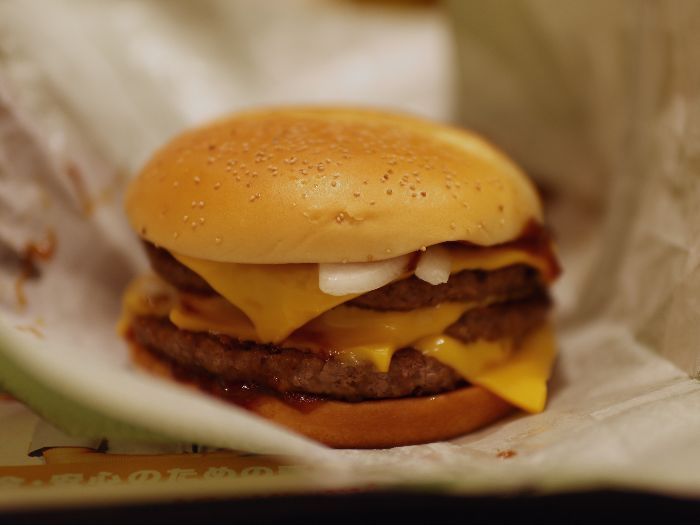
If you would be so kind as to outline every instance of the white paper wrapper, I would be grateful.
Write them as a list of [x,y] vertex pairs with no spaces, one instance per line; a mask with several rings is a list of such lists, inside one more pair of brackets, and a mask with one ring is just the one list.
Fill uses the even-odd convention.
[[[473,492],[620,486],[700,496],[700,475],[692,461],[700,456],[700,384],[690,378],[699,372],[699,198],[694,179],[700,169],[700,79],[694,67],[700,60],[700,9],[692,0],[663,3],[599,2],[522,1],[507,9],[495,2],[454,2],[448,10],[450,25],[439,12],[378,8],[339,2],[61,2],[7,1],[0,4],[0,294],[2,314],[0,365],[4,383],[48,419],[86,438],[193,441],[208,445],[299,455],[319,468],[333,468],[333,478],[318,475],[315,486],[327,488],[365,483],[410,484]],[[552,380],[549,408],[540,416],[516,416],[457,441],[383,451],[331,451],[218,401],[133,371],[114,329],[122,286],[146,264],[121,212],[121,192],[128,177],[157,146],[182,127],[236,108],[266,103],[313,102],[361,103],[404,109],[443,119],[452,118],[449,27],[454,31],[460,75],[456,95],[461,119],[497,141],[558,195],[552,213],[567,271],[557,291],[561,308],[561,354]],[[20,254],[28,242],[38,242],[54,231],[58,245],[52,261],[38,264],[42,277],[26,284],[27,307],[18,307],[15,286]]]

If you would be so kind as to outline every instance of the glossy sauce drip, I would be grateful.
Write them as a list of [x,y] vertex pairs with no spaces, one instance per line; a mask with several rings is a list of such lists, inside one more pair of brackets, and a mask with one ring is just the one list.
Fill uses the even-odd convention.
[[[552,238],[548,229],[543,225],[531,219],[523,229],[516,240],[492,246],[491,248],[511,248],[524,251],[539,257],[545,260],[549,268],[551,281],[560,275],[562,270],[553,248]],[[461,241],[456,243],[463,247],[478,249],[482,249],[485,247],[466,241]]]
[[[254,411],[256,406],[266,398],[275,397],[296,410],[303,413],[308,413],[317,408],[326,400],[322,397],[304,393],[290,392],[280,393],[257,385],[237,382],[227,381],[199,368],[185,366],[172,360],[156,351],[138,346],[138,351],[148,354],[148,361],[157,360],[159,365],[164,365],[174,379],[184,384],[193,386],[202,391],[248,410]],[[133,337],[127,333],[128,338],[133,342]]]
[[57,240],[54,231],[49,229],[46,233],[44,239],[37,242],[31,242],[26,245],[19,262],[19,274],[15,282],[15,294],[18,305],[22,308],[26,307],[27,303],[27,298],[24,290],[24,286],[27,281],[39,277],[40,273],[37,263],[38,261],[45,262],[50,261],[55,254],[57,246]]

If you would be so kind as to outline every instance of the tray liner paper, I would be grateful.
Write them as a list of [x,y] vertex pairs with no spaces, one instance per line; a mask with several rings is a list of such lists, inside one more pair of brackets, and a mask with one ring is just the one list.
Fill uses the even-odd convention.
[[[519,2],[451,1],[444,13],[399,16],[380,9],[365,17],[354,5],[332,6],[310,1],[274,5],[285,13],[272,24],[260,26],[266,7],[219,1],[194,3],[68,2],[0,2],[0,383],[36,413],[9,399],[1,400],[0,486],[70,491],[68,485],[111,486],[101,497],[143,497],[148,494],[219,494],[405,486],[466,493],[621,487],[700,497],[700,384],[700,302],[700,72],[700,4],[691,0],[664,3],[524,0]],[[123,216],[121,197],[127,179],[156,147],[181,128],[231,110],[262,103],[343,101],[401,108],[441,119],[456,118],[450,111],[450,81],[456,77],[456,109],[459,121],[484,133],[509,152],[553,194],[550,210],[566,272],[557,287],[560,353],[551,382],[549,408],[536,416],[516,415],[469,436],[448,442],[378,451],[332,451],[233,407],[135,371],[115,330],[122,287],[147,264]],[[289,64],[282,35],[312,11],[325,28],[334,27],[342,42],[330,55],[311,31],[299,36],[297,62]],[[446,62],[424,60],[429,73],[417,83],[413,64],[396,59],[408,51],[446,57],[453,43],[458,73]],[[373,83],[353,84],[358,49],[375,59],[365,72]],[[252,38],[261,45],[248,49],[233,37]],[[363,46],[348,45],[359,34]],[[27,267],[28,250],[36,263]]]

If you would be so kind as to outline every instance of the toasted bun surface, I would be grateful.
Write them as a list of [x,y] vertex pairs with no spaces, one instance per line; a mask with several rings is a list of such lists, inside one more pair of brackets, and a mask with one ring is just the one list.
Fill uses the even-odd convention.
[[278,399],[270,396],[261,401],[253,410],[268,419],[334,448],[382,448],[411,445],[444,440],[468,433],[491,423],[513,411],[514,407],[479,386],[470,386],[443,394],[427,397],[414,397],[351,403],[328,400],[309,412],[302,412]]
[[475,134],[411,117],[357,109],[287,108],[234,115],[180,135],[155,154],[128,189],[126,207],[133,228],[146,239],[175,253],[217,261],[264,264],[382,260],[445,241],[466,241],[487,246],[516,239],[530,220],[541,222],[541,207],[533,185],[509,159]]
[[[335,448],[384,448],[425,443],[453,438],[475,430],[496,421],[514,410],[513,406],[479,386],[469,386],[439,395],[358,402],[320,401],[310,410],[301,410],[272,395],[261,395],[248,409],[268,419],[308,437]],[[174,374],[169,364],[130,341],[133,360],[141,367],[156,375],[174,379]]]

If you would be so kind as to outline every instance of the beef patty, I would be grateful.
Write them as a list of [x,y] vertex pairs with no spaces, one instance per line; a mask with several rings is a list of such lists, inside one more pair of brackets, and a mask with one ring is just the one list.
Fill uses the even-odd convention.
[[[501,300],[522,298],[542,292],[545,287],[537,270],[524,264],[517,264],[491,271],[477,270],[466,270],[450,276],[448,283],[432,285],[413,276],[390,284],[362,295],[344,304],[373,310],[398,310],[405,311],[423,307],[433,306],[443,302],[465,302],[493,298]],[[186,292],[211,295],[216,293],[203,278],[179,262],[166,250],[146,242],[145,246],[152,268],[165,280],[179,289]]]
[[[303,350],[239,340],[225,335],[180,330],[167,319],[147,316],[133,318],[130,335],[136,343],[187,368],[207,372],[228,381],[255,385],[281,392],[302,392],[351,401],[430,394],[452,390],[464,384],[464,380],[450,367],[411,348],[404,348],[394,354],[388,372],[378,372],[371,363],[345,364],[331,354],[325,355]],[[510,336],[517,344],[531,330],[543,322],[550,302],[544,295],[529,299],[493,305],[468,311],[456,322],[447,329],[447,334],[467,342],[478,339],[495,340]]]

